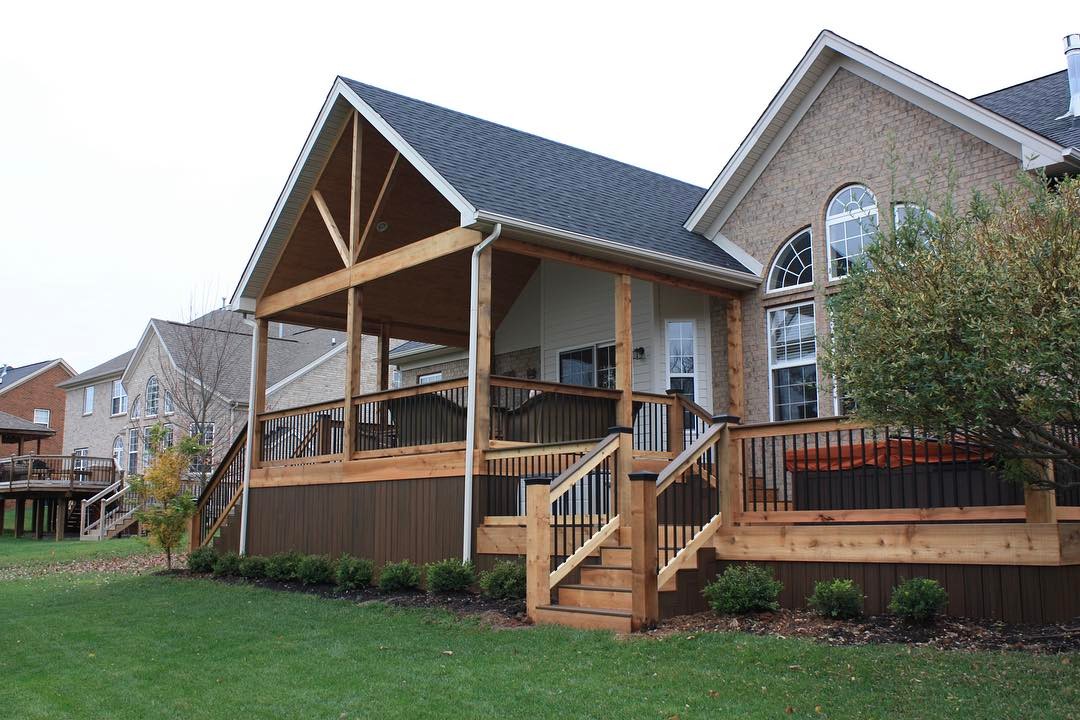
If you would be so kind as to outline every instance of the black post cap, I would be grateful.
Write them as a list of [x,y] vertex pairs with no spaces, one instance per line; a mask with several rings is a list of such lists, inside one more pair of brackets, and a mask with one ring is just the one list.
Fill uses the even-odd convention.
[[741,419],[739,416],[729,415],[715,415],[711,418],[714,423],[718,423],[739,424]]
[[633,432],[633,428],[625,426],[620,426],[616,425],[608,428],[608,435],[613,434],[624,433],[628,434]]
[[682,391],[678,389],[674,388],[668,388],[665,392],[666,394],[671,395],[678,395],[682,394]]
[[522,478],[525,486],[542,484],[545,485],[549,485],[555,477],[550,475],[530,475]]
[[636,481],[650,481],[654,483],[658,480],[658,473],[649,471],[640,471],[638,472],[633,472],[629,473],[629,480],[633,482]]

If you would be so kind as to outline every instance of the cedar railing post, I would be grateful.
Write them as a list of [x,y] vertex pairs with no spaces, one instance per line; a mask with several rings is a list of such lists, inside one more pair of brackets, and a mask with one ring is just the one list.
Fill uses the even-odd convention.
[[343,440],[342,449],[344,462],[350,461],[357,448],[357,411],[354,405],[354,398],[361,393],[363,302],[363,295],[361,287],[352,287],[348,289],[346,368],[344,405]]
[[254,379],[252,403],[249,415],[249,426],[248,431],[251,437],[251,452],[248,460],[251,469],[257,469],[261,466],[263,442],[261,416],[266,410],[266,380],[269,331],[267,319],[260,318],[255,321],[253,341],[256,345],[254,360]]
[[537,607],[545,606],[551,603],[550,577],[551,569],[551,476],[530,476],[524,478],[526,493],[526,593],[527,612],[530,618],[535,620]]
[[718,483],[720,494],[721,523],[725,526],[730,527],[736,524],[736,519],[741,511],[741,469],[742,465],[741,460],[740,443],[732,437],[730,426],[739,422],[740,418],[732,415],[719,415],[713,417],[713,424],[724,423],[724,427],[720,432],[715,446],[717,450],[716,465],[718,469]]
[[18,538],[22,537],[25,523],[25,499],[23,498],[16,499],[14,537]]
[[652,626],[658,620],[658,534],[656,492],[657,472],[635,472],[629,474],[630,491],[631,563],[631,578],[632,600],[631,630],[636,631]]
[[[616,411],[616,426],[632,427],[634,419],[633,410],[633,354],[632,319],[632,287],[630,275],[620,274],[614,278],[615,332],[615,380],[616,388],[620,393]],[[620,510],[628,507],[630,490],[628,474],[633,468],[633,436],[630,432],[620,435],[617,457],[617,480],[618,506]]]
[[743,354],[742,329],[742,314],[741,301],[736,298],[732,298],[727,301],[726,316],[729,405],[729,411],[732,415],[741,416],[745,411],[744,359]]
[[[1030,523],[1057,523],[1056,493],[1052,486],[1048,488],[1041,488],[1033,487],[1029,484],[1025,484],[1024,490],[1025,510],[1025,522]],[[1054,480],[1054,469],[1052,461],[1047,461],[1044,468],[1048,482],[1052,484]]]
[[189,521],[189,552],[193,551],[199,548],[201,541],[201,517],[203,510],[203,506],[197,506],[196,510]]
[[673,402],[669,405],[668,424],[669,450],[674,458],[684,449],[685,439],[685,413],[678,389],[669,389],[665,392],[671,397]]

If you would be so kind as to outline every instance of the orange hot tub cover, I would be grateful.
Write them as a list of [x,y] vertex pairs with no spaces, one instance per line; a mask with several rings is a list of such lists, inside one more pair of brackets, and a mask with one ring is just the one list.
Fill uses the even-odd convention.
[[792,449],[785,452],[785,467],[790,472],[820,472],[846,470],[863,467],[896,468],[917,464],[988,461],[993,459],[993,451],[981,446],[966,444],[951,444],[942,442],[895,438],[836,446]]

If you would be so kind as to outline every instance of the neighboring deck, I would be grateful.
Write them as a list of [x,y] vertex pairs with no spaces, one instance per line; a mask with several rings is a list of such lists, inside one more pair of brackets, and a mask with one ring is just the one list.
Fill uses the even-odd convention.
[[115,482],[120,475],[112,458],[59,455],[21,455],[0,459],[0,495],[13,496],[17,494],[36,493],[75,493],[91,495]]

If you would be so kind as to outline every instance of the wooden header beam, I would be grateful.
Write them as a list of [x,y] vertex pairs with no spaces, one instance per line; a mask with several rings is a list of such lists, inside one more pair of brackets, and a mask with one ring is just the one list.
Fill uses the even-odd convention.
[[496,249],[537,258],[555,261],[618,275],[626,275],[643,280],[723,298],[729,299],[739,297],[736,292],[702,283],[665,274],[638,268],[622,263],[595,258],[576,253],[506,238],[500,238],[495,244]]
[[477,231],[461,227],[448,230],[412,243],[326,275],[259,299],[256,306],[256,317],[264,318],[333,294],[392,274],[407,268],[414,267],[474,246],[482,240],[482,234]]

